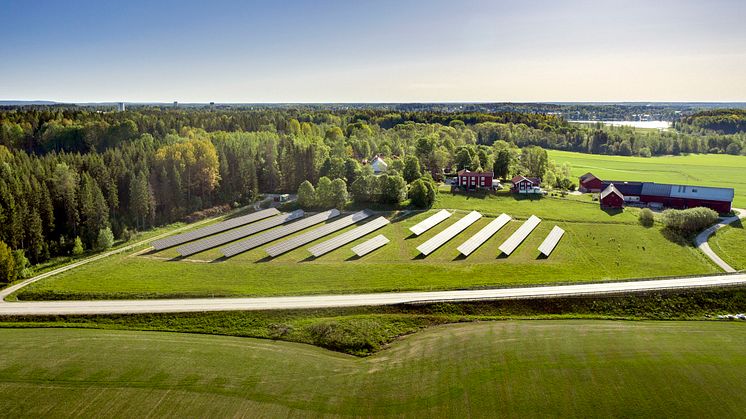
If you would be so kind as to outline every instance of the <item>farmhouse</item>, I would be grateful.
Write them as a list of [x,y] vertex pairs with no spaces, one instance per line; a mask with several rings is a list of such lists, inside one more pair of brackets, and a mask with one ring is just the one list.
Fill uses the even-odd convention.
[[623,208],[625,201],[625,196],[616,188],[614,184],[609,184],[600,194],[600,204],[602,208]]
[[463,169],[457,173],[457,185],[464,189],[491,189],[493,186],[494,172],[473,172]]
[[[637,203],[651,207],[683,209],[697,207],[705,207],[710,208],[720,213],[730,213],[735,190],[728,188],[667,184],[651,182],[605,181],[601,181],[601,191],[606,191],[611,185],[622,196],[625,203]],[[580,177],[581,186],[585,180],[587,190],[592,192],[592,188],[596,183],[592,180],[597,178],[589,173]]]
[[541,180],[540,178],[532,177],[527,177],[520,175],[514,177],[511,181],[512,184],[511,191],[519,193],[531,193],[538,192],[536,189],[540,187]]

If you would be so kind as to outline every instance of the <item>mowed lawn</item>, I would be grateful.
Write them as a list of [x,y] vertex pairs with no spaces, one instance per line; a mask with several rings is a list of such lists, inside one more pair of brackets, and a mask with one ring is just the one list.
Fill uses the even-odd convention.
[[440,326],[399,340],[381,352],[366,358],[357,358],[306,345],[257,339],[167,333],[69,329],[0,329],[4,352],[0,362],[0,402],[7,417],[227,417],[240,416],[263,417],[376,416],[419,417],[677,417],[681,418],[740,417],[746,409],[746,358],[743,354],[744,324],[723,322],[507,321]]
[[744,229],[742,222],[736,222],[719,230],[708,240],[711,247],[720,257],[734,268],[738,270],[746,270],[746,229]]
[[741,208],[746,207],[746,156],[739,156],[707,154],[680,156],[668,156],[647,158],[599,155],[549,150],[548,152],[551,159],[558,163],[570,163],[573,175],[578,176],[590,172],[603,180],[652,181],[662,183],[685,184],[719,187],[730,187],[735,189],[735,196],[733,206]]
[[[220,249],[214,249],[179,260],[173,248],[149,255],[118,255],[33,284],[21,291],[20,299],[143,298],[169,297],[297,295],[315,293],[351,293],[411,290],[433,290],[544,284],[682,275],[716,272],[716,267],[690,245],[677,244],[665,238],[657,228],[642,228],[637,221],[636,210],[630,209],[618,214],[606,214],[593,203],[557,199],[517,200],[505,195],[485,197],[453,195],[446,193],[440,195],[437,207],[458,208],[452,217],[419,237],[412,237],[408,228],[438,211],[403,213],[384,212],[379,214],[393,219],[392,223],[376,232],[316,259],[311,258],[307,245],[269,260],[263,246],[222,261]],[[472,208],[481,211],[485,216],[431,255],[422,258],[415,248],[461,218]],[[462,258],[456,248],[503,211],[515,219],[467,258]],[[545,219],[520,247],[509,257],[501,256],[498,248],[532,213]],[[537,248],[555,224],[567,232],[550,258],[540,258]],[[392,242],[364,258],[356,258],[350,248],[376,235],[383,234]],[[332,234],[314,243],[336,236]],[[335,234],[340,234],[354,227],[350,227]]]

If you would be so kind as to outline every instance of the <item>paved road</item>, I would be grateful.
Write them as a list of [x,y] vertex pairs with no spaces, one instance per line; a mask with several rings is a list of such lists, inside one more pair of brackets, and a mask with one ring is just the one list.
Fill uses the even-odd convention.
[[476,290],[363,294],[249,298],[219,298],[140,300],[70,301],[20,302],[7,302],[0,304],[0,315],[43,315],[156,313],[246,310],[293,309],[363,306],[373,306],[410,303],[481,300],[521,299],[572,296],[596,295],[639,292],[658,290],[741,285],[746,284],[746,274],[707,276],[659,280],[636,281],[536,287]]
[[734,208],[734,212],[736,212],[736,216],[726,218],[717,224],[713,225],[696,236],[695,241],[695,245],[707,256],[724,271],[729,273],[736,272],[736,270],[720,258],[711,248],[708,243],[708,240],[712,234],[721,228],[736,221],[741,218],[746,218],[746,210]]

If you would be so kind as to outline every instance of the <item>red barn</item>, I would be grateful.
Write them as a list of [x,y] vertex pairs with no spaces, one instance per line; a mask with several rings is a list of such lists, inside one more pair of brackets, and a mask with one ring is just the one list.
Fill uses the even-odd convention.
[[491,189],[493,185],[494,172],[473,172],[463,169],[457,173],[458,186],[467,190],[472,189],[472,190],[479,189]]
[[595,176],[589,172],[579,177],[579,191],[584,193],[589,192],[600,192],[604,189],[603,186],[603,181]]
[[603,190],[600,194],[600,204],[602,208],[622,208],[624,205],[624,195],[612,184],[611,184]]

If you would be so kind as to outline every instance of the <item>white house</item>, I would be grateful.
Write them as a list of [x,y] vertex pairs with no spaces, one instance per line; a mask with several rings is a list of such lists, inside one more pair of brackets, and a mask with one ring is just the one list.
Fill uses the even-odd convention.
[[379,156],[375,156],[371,163],[371,167],[372,167],[375,174],[381,173],[386,171],[388,166],[386,162]]

